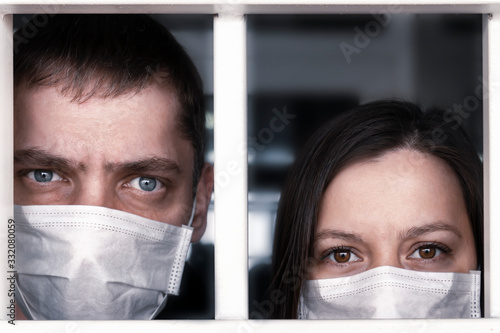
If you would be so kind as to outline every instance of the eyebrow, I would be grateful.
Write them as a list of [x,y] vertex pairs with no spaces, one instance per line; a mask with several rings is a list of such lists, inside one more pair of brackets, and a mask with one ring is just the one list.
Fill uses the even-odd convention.
[[405,239],[418,237],[427,234],[438,231],[450,231],[457,235],[459,238],[463,238],[462,234],[459,229],[452,225],[448,223],[442,221],[438,221],[433,223],[429,223],[429,224],[417,227],[413,227],[399,234],[400,239]]
[[57,155],[51,154],[41,149],[35,148],[16,150],[14,153],[14,163],[23,165],[44,167],[58,169],[76,168],[80,169],[85,170],[85,166],[80,163],[75,163],[66,158]]
[[[400,233],[399,236],[400,239],[406,239],[418,237],[427,234],[438,231],[450,231],[457,235],[459,238],[463,238],[463,236],[459,229],[450,224],[440,221],[435,222],[426,225],[417,227],[413,227],[407,230]],[[330,229],[326,229],[316,234],[315,237],[314,242],[329,238],[340,239],[347,241],[357,242],[359,243],[363,242],[362,237],[355,233],[351,233],[338,230]]]
[[341,239],[347,241],[357,242],[360,243],[364,241],[362,239],[358,234],[346,232],[338,230],[330,229],[326,229],[316,234],[315,237],[314,242],[316,242],[325,239],[332,238]]
[[[69,169],[71,168],[86,171],[86,166],[82,163],[75,162],[63,157],[49,153],[44,150],[35,148],[26,149],[14,151],[14,163],[24,165],[35,167],[42,167],[58,169]],[[177,163],[170,159],[154,156],[135,161],[115,163],[109,163],[105,165],[105,170],[108,172],[120,172],[143,173],[158,171],[171,172],[178,174],[182,173],[182,170]]]
[[170,159],[166,158],[158,157],[149,157],[141,160],[121,163],[110,163],[105,166],[106,171],[111,172],[117,171],[118,172],[141,173],[153,172],[157,171],[166,172],[171,172],[177,174],[181,174],[182,170],[178,164],[174,161]]

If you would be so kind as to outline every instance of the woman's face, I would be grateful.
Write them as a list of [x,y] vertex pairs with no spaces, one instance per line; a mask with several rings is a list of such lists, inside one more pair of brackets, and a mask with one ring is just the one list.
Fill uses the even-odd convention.
[[477,269],[474,239],[458,179],[447,164],[435,156],[410,150],[399,150],[386,153],[379,158],[362,161],[349,166],[342,170],[328,186],[320,204],[319,220],[315,234],[313,259],[309,271],[308,279],[320,279],[352,275],[380,266],[393,266],[413,270],[439,272],[460,272],[467,273],[472,269]]

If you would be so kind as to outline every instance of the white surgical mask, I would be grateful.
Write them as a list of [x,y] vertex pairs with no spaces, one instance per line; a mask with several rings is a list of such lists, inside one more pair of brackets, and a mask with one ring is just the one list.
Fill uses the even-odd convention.
[[[117,319],[152,319],[164,308],[168,294],[178,294],[187,252],[191,241],[192,227],[184,225],[180,227],[165,223],[151,220],[125,212],[97,206],[81,206],[46,205],[42,206],[15,206],[17,253],[17,284],[16,301],[27,318],[46,320],[57,319],[81,320],[98,319],[108,320]],[[188,225],[190,225],[194,214],[194,208]]]
[[299,307],[299,319],[352,319],[375,318],[480,318],[480,271],[470,271],[470,273],[440,273],[415,271],[386,266],[382,266],[352,276],[337,278],[306,281],[301,291]]

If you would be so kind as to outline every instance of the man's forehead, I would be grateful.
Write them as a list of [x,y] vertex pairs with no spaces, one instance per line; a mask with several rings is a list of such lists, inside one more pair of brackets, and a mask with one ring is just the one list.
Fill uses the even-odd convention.
[[106,160],[107,169],[113,169],[113,163],[122,163],[127,155],[130,160],[143,160],[144,158],[168,156],[175,161],[183,153],[181,149],[191,151],[190,142],[183,137],[180,127],[179,106],[176,96],[167,90],[154,87],[146,88],[139,92],[108,98],[93,98],[83,103],[74,102],[59,93],[55,87],[39,87],[35,89],[25,89],[18,92],[16,99],[15,144],[17,149],[27,149],[36,147],[63,156],[71,156],[72,160],[86,155]]
[[[104,118],[109,114],[111,119],[123,113],[126,117],[133,118],[134,114],[138,117],[151,118],[155,116],[159,116],[158,122],[170,118],[176,120],[180,118],[181,109],[178,97],[175,90],[162,86],[156,85],[152,85],[139,90],[131,91],[115,96],[106,96],[96,95],[84,100],[74,99],[78,97],[67,91],[62,91],[62,86],[33,86],[19,85],[15,87],[15,106],[14,110],[15,114],[29,113],[31,117],[38,115],[43,117],[47,113],[54,113],[58,111],[59,106],[65,107],[64,113],[69,117],[81,116],[83,118],[89,118],[91,114],[100,115]],[[133,107],[133,113],[125,114],[124,111]],[[23,122],[29,122],[32,118],[24,118]]]

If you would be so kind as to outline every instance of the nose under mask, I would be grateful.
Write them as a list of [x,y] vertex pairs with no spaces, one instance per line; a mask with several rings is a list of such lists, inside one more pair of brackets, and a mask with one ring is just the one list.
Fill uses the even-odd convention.
[[480,306],[480,271],[470,271],[470,273],[442,273],[414,271],[394,267],[382,266],[352,276],[337,278],[305,281],[301,292],[299,306],[299,319],[346,319],[391,318],[477,318],[481,317]]
[[[15,206],[16,235],[18,246],[17,284],[16,301],[23,312],[29,319],[56,320],[66,319],[77,320],[102,319],[152,319],[164,306],[169,294],[178,295],[184,265],[192,234],[192,227],[184,225],[180,227],[148,219],[121,211],[95,206],[48,206]],[[189,223],[193,218],[194,208]]]

